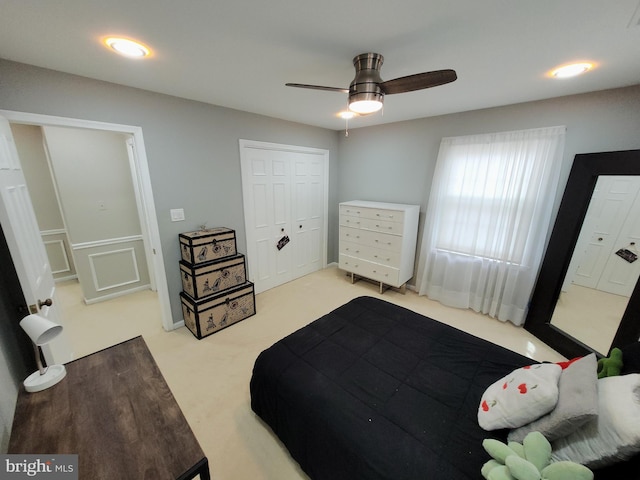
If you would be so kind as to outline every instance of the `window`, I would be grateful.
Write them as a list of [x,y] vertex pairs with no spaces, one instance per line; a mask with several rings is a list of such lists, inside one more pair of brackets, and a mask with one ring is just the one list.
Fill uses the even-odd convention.
[[523,323],[547,239],[563,153],[565,127],[551,127],[531,130],[447,138],[442,139],[429,197],[419,267],[419,293],[450,306],[469,308],[519,325]]

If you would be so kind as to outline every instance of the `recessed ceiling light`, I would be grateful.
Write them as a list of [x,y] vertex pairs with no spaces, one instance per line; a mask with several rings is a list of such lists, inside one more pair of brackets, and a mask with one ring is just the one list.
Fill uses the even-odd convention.
[[141,58],[149,56],[151,53],[150,49],[144,45],[136,41],[124,38],[114,37],[109,37],[104,39],[104,44],[106,45],[114,51],[122,55],[132,58]]
[[564,65],[555,69],[551,71],[551,76],[557,78],[567,78],[583,74],[592,69],[594,65],[591,63],[582,62],[578,63]]

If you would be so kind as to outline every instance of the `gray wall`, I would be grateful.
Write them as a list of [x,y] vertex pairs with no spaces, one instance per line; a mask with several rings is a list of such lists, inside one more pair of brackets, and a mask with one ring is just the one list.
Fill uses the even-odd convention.
[[126,135],[114,132],[48,126],[43,128],[59,193],[67,224],[70,240],[74,244],[142,234],[137,209],[126,144]]
[[[423,220],[440,143],[443,137],[516,130],[566,124],[567,130],[563,170],[557,200],[558,204],[575,155],[581,153],[634,149],[640,149],[640,86],[624,88],[501,107],[428,118],[360,129],[353,128],[357,121],[353,121],[348,137],[340,136],[338,149],[340,157],[338,184],[338,201],[373,200],[421,205],[421,223]],[[330,251],[329,258],[337,258],[337,246],[334,242],[335,251]]]
[[[246,238],[244,228],[239,150],[238,139],[245,139],[322,148],[330,151],[329,203],[336,205],[337,191],[337,132],[283,121],[248,113],[65,74],[0,59],[0,109],[28,112],[138,126],[142,127],[152,183],[174,322],[181,321],[178,233],[193,230],[203,223],[209,226],[225,226],[236,230],[239,250],[246,254]],[[185,208],[185,222],[170,222],[170,208]],[[331,208],[328,237],[332,239],[337,235],[335,208]]]

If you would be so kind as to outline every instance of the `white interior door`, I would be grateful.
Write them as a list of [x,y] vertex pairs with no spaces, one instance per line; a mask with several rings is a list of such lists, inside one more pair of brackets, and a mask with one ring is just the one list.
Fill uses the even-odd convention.
[[640,179],[632,176],[601,176],[598,180],[581,233],[576,246],[576,251],[583,252],[577,261],[573,283],[583,286],[629,297],[638,275],[636,265],[630,264],[616,255],[616,251],[629,245],[638,233],[634,223],[638,217],[633,206],[640,189]]
[[324,195],[323,188],[325,183],[323,157],[312,154],[299,153],[292,159],[293,173],[292,179],[293,185],[292,193],[293,197],[292,205],[293,217],[292,233],[295,237],[294,246],[295,258],[294,269],[296,278],[318,270],[323,267],[322,247],[323,233],[323,215],[324,210],[323,203]]
[[[64,323],[57,306],[55,284],[24,177],[8,120],[0,116],[0,221],[19,279],[26,303],[39,314],[64,327]],[[67,338],[63,329],[63,333],[42,349],[48,364],[64,363],[74,358]],[[47,300],[51,300],[51,306],[44,305]]]
[[256,294],[320,269],[326,265],[328,185],[326,181],[328,166],[328,151],[324,150],[241,140],[240,145],[246,234],[247,238],[247,263],[249,279],[254,282]]
[[290,180],[290,163],[288,158],[279,157],[276,151],[250,148],[245,153],[243,161],[243,193],[245,200],[245,222],[247,230],[247,263],[250,278],[255,284],[256,294],[291,280],[294,276],[291,269],[292,259],[292,246],[287,244],[278,249],[277,247],[279,240],[288,235],[291,229]]
[[[618,295],[630,297],[640,276],[640,258],[633,261],[626,260],[614,253],[621,249],[627,250],[640,257],[640,195],[640,191],[636,190],[635,201],[631,207],[613,246],[613,250],[598,282],[597,289]],[[640,188],[640,179],[635,178],[636,187]]]

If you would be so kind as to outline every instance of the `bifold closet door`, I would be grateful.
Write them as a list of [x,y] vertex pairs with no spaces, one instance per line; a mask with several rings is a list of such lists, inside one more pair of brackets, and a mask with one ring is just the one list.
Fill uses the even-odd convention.
[[294,147],[268,145],[263,148],[258,145],[240,142],[245,221],[247,240],[247,263],[249,278],[255,285],[256,294],[323,268],[326,256],[326,214],[325,155],[296,150]]

